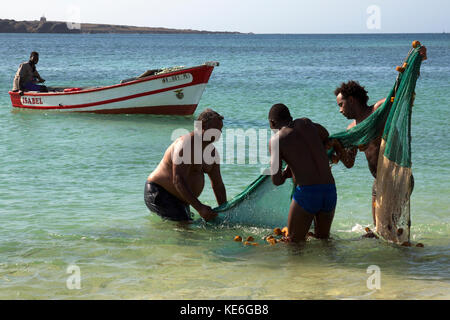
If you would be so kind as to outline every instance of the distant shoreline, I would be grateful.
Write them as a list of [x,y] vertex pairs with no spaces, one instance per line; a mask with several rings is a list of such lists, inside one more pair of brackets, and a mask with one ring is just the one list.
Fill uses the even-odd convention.
[[122,34],[177,34],[241,34],[240,32],[228,31],[212,31],[185,29],[175,29],[159,27],[144,27],[117,25],[84,23],[76,24],[57,21],[47,21],[44,17],[40,20],[28,21],[17,21],[10,19],[0,19],[0,33],[57,33],[84,34],[88,33],[99,34],[113,33]]
[[371,35],[420,34],[449,34],[445,32],[410,32],[406,33],[386,32],[373,32],[359,33],[361,32],[329,33],[259,33],[231,31],[215,31],[184,29],[178,29],[159,27],[144,27],[121,25],[83,23],[77,24],[58,21],[47,21],[44,17],[40,20],[26,21],[18,21],[11,19],[0,19],[0,33],[32,33],[77,34],[230,34],[253,35],[366,35],[371,36]]

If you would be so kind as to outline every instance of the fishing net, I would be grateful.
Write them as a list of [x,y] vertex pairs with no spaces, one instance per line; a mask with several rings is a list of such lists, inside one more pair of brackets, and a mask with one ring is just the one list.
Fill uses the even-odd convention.
[[[398,68],[399,74],[394,85],[384,103],[365,120],[349,130],[334,134],[329,137],[339,139],[344,148],[361,147],[378,137],[382,137],[377,173],[376,227],[379,234],[384,238],[391,241],[403,243],[409,240],[410,219],[409,208],[409,199],[411,191],[411,114],[415,87],[421,65],[422,57],[419,53],[421,46],[418,42],[410,51],[402,67]],[[230,201],[214,209],[219,215],[218,221],[224,223],[263,226],[271,227],[285,225],[291,200],[292,183],[287,182],[283,185],[278,187],[273,185],[269,176],[260,176],[242,192]],[[334,149],[329,149],[328,154],[331,162],[334,155]]]
[[[388,158],[403,166],[411,167],[410,129],[411,113],[411,109],[414,97],[414,92],[417,79],[419,74],[422,58],[419,53],[420,45],[411,50],[403,65],[404,71],[399,73],[394,86],[391,90],[384,103],[367,118],[356,126],[348,130],[331,135],[330,139],[334,138],[338,139],[345,148],[356,147],[362,147],[382,134],[383,139],[389,141],[385,151]],[[334,150],[330,149],[328,152],[330,159]]]
[[[372,140],[381,136],[381,142],[377,168],[376,187],[377,191],[375,207],[376,230],[378,234],[386,240],[398,243],[409,243],[410,237],[410,195],[412,191],[411,150],[411,116],[414,99],[416,82],[419,76],[422,57],[419,52],[421,45],[416,42],[405,60],[402,67],[397,67],[399,74],[394,85],[385,101],[372,115],[356,126],[349,130],[329,136],[339,140],[345,148],[356,147],[362,147]],[[331,149],[328,154],[330,158],[334,157]]]
[[286,183],[278,187],[273,184],[269,175],[261,175],[239,194],[226,203],[214,209],[219,215],[215,221],[222,224],[237,225],[254,226],[272,228],[279,227],[286,224],[291,198],[291,193],[293,186],[292,182],[286,181]]

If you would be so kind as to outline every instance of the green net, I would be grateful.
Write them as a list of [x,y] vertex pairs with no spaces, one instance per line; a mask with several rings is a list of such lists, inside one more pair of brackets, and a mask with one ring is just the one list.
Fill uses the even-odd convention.
[[226,203],[214,209],[219,215],[215,222],[223,224],[252,226],[272,228],[279,227],[286,224],[290,204],[291,200],[292,182],[286,181],[286,183],[278,187],[272,184],[270,176],[266,175],[261,175],[239,194]]
[[[410,132],[411,116],[411,108],[416,84],[422,59],[419,53],[420,46],[410,51],[406,60],[406,69],[399,74],[393,87],[383,104],[367,118],[352,129],[331,135],[330,138],[337,138],[345,148],[362,146],[368,143],[381,135],[386,142],[384,154],[387,158],[399,165],[409,167],[411,166],[411,136]],[[217,222],[222,223],[268,227],[279,227],[286,225],[293,185],[290,179],[284,185],[277,187],[273,185],[270,176],[260,176],[242,192],[230,201],[214,209],[219,215]],[[334,150],[330,149],[328,153],[331,162]],[[388,190],[394,192],[396,190]]]
[[[356,126],[348,130],[331,135],[330,139],[335,138],[339,140],[345,148],[356,147],[365,145],[381,135],[386,141],[385,155],[391,160],[403,166],[411,167],[411,150],[410,145],[411,137],[410,133],[411,111],[413,97],[417,79],[419,74],[422,58],[419,53],[420,45],[409,52],[406,62],[407,66],[404,72],[399,73],[394,86],[391,90],[384,103],[367,118]],[[328,153],[330,159],[334,152],[331,148]]]

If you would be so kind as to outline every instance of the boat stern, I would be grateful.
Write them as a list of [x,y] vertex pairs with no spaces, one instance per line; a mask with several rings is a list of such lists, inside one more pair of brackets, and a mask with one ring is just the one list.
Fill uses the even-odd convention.
[[22,100],[21,102],[21,97],[18,91],[11,91],[7,92],[9,93],[13,107],[23,107]]

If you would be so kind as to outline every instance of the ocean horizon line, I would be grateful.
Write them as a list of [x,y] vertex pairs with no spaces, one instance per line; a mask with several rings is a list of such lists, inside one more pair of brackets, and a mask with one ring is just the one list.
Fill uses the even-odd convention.
[[245,32],[223,31],[206,31],[204,32],[194,32],[190,33],[182,32],[169,32],[171,33],[158,32],[150,33],[152,32],[140,33],[139,32],[133,33],[107,32],[91,32],[69,33],[44,33],[22,32],[0,32],[0,34],[25,34],[48,35],[50,34],[55,35],[92,35],[105,34],[128,35],[194,35],[235,35],[239,36],[252,35],[366,35],[370,36],[379,35],[414,35],[418,34],[429,35],[435,35],[450,34],[445,32],[407,32],[403,33],[399,32],[373,33],[354,33],[350,32],[346,33],[259,33],[251,32],[243,33]]

